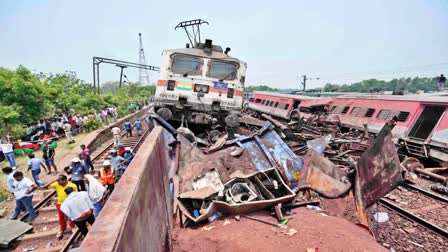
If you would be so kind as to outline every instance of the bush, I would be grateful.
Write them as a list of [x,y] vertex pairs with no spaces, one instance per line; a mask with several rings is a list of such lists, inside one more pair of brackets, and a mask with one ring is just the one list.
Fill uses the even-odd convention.
[[90,120],[90,119],[86,121],[85,121],[83,126],[86,131],[86,132],[90,132],[101,127],[102,124],[100,120],[98,119]]

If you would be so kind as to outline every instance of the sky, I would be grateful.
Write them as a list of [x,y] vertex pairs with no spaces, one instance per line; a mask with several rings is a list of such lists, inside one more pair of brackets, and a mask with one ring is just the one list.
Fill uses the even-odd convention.
[[[312,88],[322,86],[326,83],[349,83],[371,78],[388,79],[406,76],[433,76],[448,72],[448,0],[379,0],[371,1],[347,0],[333,1],[329,0],[261,1],[200,1],[149,1],[119,0],[98,1],[78,0],[74,1],[56,0],[0,0],[0,67],[15,69],[21,64],[35,72],[58,73],[68,70],[76,72],[79,77],[87,82],[92,83],[92,57],[97,56],[134,62],[138,62],[138,33],[142,33],[147,65],[159,66],[161,51],[168,48],[183,48],[188,41],[184,32],[173,28],[181,21],[200,18],[211,23],[202,27],[202,37],[212,39],[215,44],[231,48],[231,55],[246,62],[248,66],[246,85],[267,85],[278,88],[297,88],[300,76],[306,75],[313,80],[308,80],[308,87]],[[113,65],[102,64],[100,81],[115,81],[119,79],[119,68]],[[138,70],[124,69],[130,82],[138,81]],[[151,83],[157,82],[158,72],[150,72]]]

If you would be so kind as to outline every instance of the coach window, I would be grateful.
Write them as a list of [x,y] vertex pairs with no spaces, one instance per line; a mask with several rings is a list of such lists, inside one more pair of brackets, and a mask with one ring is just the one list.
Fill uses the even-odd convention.
[[389,116],[391,111],[389,110],[384,109],[380,110],[380,111],[377,116],[378,119],[387,120],[388,120]]
[[372,117],[375,111],[376,110],[372,108],[368,108],[366,114],[365,112],[365,117]]
[[407,119],[410,113],[406,111],[400,111],[397,117],[397,121],[401,122],[405,122]]
[[341,113],[344,114],[345,114],[349,111],[350,107],[349,106],[345,106]]
[[186,75],[201,75],[203,62],[200,58],[193,56],[177,54],[173,56],[172,61],[172,65],[170,70],[175,73]]
[[278,107],[279,103],[280,102],[275,102],[274,107]]
[[351,111],[350,115],[351,113],[351,115],[356,116],[359,112],[361,108],[357,107],[354,107]]
[[233,80],[236,78],[237,70],[238,67],[236,63],[222,61],[212,60],[209,65],[209,69],[208,74],[209,77],[216,78],[220,80]]
[[270,101],[270,102],[269,106],[273,107],[274,101]]
[[257,98],[255,101],[255,103],[260,103],[261,101],[262,100]]

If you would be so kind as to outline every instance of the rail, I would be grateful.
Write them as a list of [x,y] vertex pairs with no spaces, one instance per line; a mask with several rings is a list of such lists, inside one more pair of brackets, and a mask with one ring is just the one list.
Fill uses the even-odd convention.
[[[74,242],[78,240],[79,237],[80,239],[81,234],[78,228],[77,230],[72,234],[64,245],[64,247],[59,251],[63,252],[67,252],[70,249]],[[138,149],[143,141],[149,133],[152,130],[149,128],[144,131],[144,132],[133,148],[135,150],[134,151]],[[114,144],[113,143],[109,145],[94,158],[93,157],[92,162],[94,162],[96,160],[109,150]]]
[[419,192],[423,194],[438,200],[442,201],[446,203],[448,203],[448,198],[434,193],[419,187],[406,183],[403,185],[408,188]]
[[397,213],[401,216],[411,221],[416,222],[420,224],[430,230],[446,239],[448,238],[448,232],[442,228],[436,225],[431,223],[424,219],[416,215],[411,213],[388,200],[384,199],[380,199],[379,203],[389,209]]

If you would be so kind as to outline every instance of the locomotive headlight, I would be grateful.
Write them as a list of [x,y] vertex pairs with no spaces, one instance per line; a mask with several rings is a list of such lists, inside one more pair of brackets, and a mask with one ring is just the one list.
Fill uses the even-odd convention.
[[194,92],[203,93],[208,93],[209,91],[209,86],[207,85],[195,84],[194,87]]

